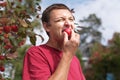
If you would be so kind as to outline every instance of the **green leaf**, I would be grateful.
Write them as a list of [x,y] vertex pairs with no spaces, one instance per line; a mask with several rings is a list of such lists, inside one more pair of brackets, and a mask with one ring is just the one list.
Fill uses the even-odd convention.
[[13,36],[9,36],[10,41],[13,46],[17,46],[17,42],[15,38]]
[[30,41],[34,46],[36,43],[36,37],[37,36],[33,35],[28,37],[30,37]]

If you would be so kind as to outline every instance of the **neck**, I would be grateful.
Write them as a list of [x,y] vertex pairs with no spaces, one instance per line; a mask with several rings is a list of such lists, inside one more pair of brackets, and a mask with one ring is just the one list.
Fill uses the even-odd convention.
[[49,41],[45,44],[56,49],[61,50],[62,50],[62,46],[61,48],[60,44],[56,41],[47,40]]

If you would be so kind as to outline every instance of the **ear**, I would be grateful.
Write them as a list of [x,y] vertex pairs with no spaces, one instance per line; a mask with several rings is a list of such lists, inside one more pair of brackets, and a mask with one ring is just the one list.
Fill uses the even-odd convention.
[[45,22],[43,22],[43,26],[46,32],[47,32],[51,31],[49,29],[49,24]]

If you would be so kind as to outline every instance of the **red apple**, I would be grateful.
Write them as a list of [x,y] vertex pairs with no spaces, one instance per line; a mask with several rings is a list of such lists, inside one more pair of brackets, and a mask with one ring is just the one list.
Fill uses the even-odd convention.
[[9,49],[13,47],[10,43],[7,43],[4,47],[5,49]]
[[0,60],[4,60],[5,58],[5,56],[1,55],[0,56]]
[[68,34],[69,38],[71,36],[71,32],[72,32],[70,28],[66,28],[62,31],[64,31]]
[[8,38],[9,36],[7,33],[3,35],[5,37],[3,38]]
[[5,68],[2,66],[0,66],[0,71],[3,72],[5,71]]
[[1,35],[3,31],[3,27],[0,27],[0,33]]
[[9,33],[11,31],[11,27],[9,26],[5,26],[4,25],[3,30],[5,33]]
[[3,42],[7,44],[9,43],[9,39],[7,39],[6,36]]
[[13,32],[17,32],[18,30],[18,26],[14,25],[13,26],[12,24],[11,29]]
[[20,43],[19,41],[19,46],[21,46],[25,44],[25,39],[23,39]]

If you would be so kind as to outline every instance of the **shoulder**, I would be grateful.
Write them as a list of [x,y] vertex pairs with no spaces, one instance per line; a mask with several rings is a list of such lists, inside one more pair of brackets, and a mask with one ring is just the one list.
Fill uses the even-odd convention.
[[27,55],[32,56],[37,56],[44,55],[44,45],[40,45],[38,46],[33,46],[29,47],[26,53]]
[[44,47],[44,45],[40,45],[38,46],[32,46],[29,48],[28,48],[27,52],[34,52],[41,51]]

